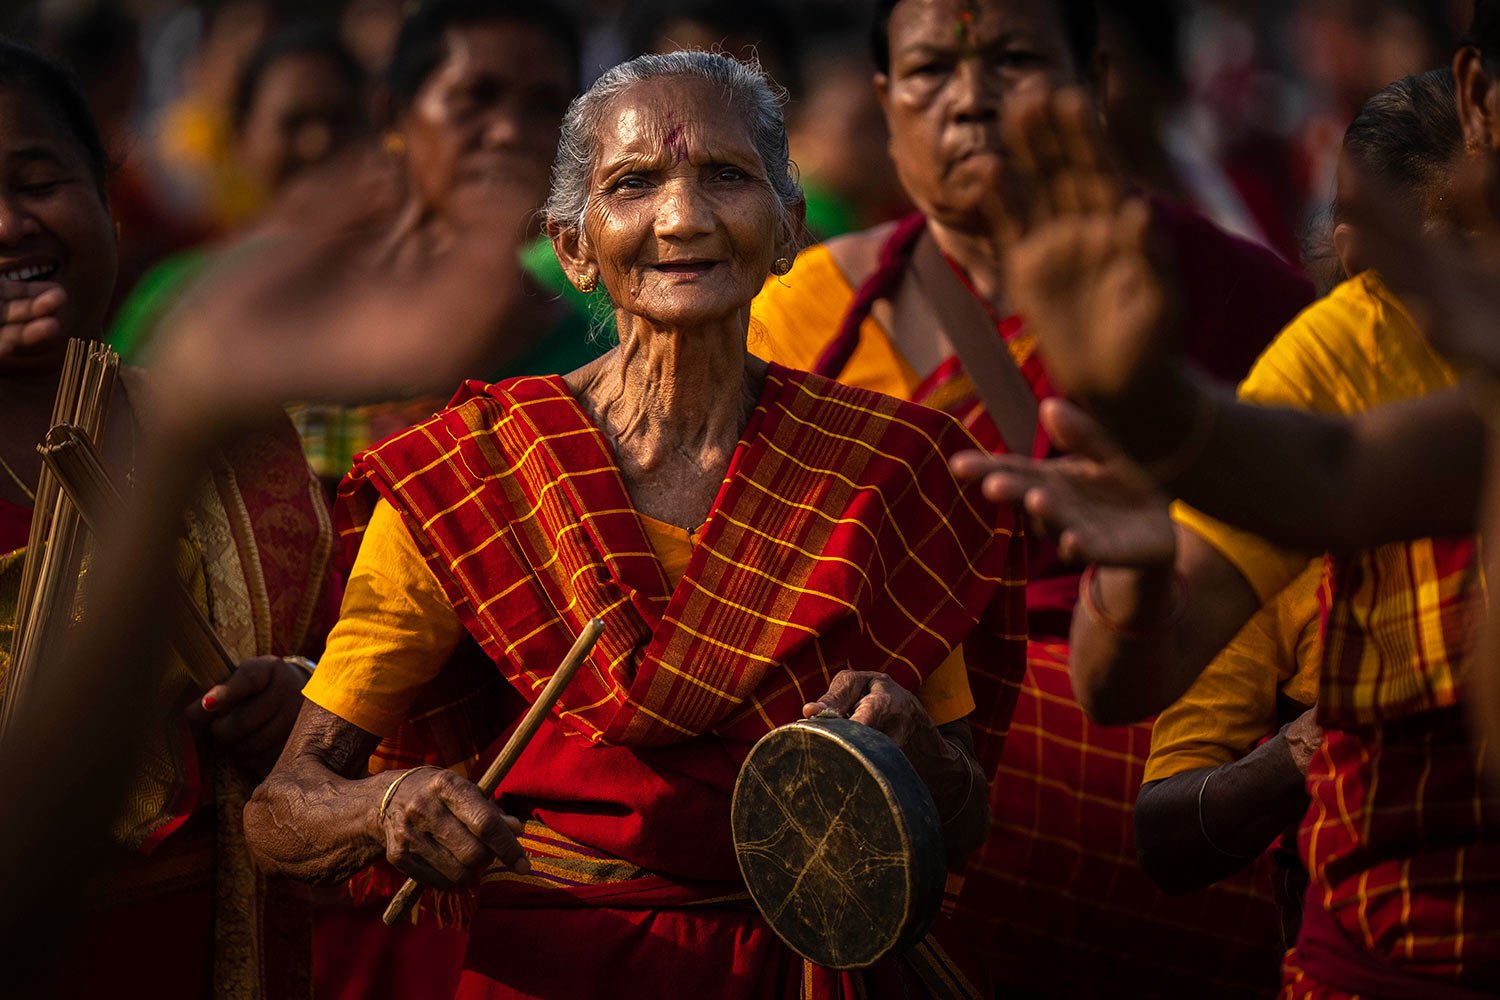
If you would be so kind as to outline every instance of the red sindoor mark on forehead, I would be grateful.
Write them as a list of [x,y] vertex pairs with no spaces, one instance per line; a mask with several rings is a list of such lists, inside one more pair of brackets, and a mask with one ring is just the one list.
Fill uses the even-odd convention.
[[670,153],[675,163],[680,163],[688,158],[688,150],[685,135],[685,126],[681,124],[674,124],[663,139],[662,144],[664,149]]
[[955,41],[960,44],[965,43],[969,38],[976,16],[976,4],[971,0],[967,0],[960,9],[955,27]]

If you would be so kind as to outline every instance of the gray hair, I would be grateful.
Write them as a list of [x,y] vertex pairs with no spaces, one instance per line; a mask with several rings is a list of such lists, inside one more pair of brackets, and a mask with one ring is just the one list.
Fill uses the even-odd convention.
[[782,111],[787,91],[773,83],[756,63],[746,63],[721,53],[686,50],[663,54],[646,54],[611,68],[571,104],[565,113],[552,174],[552,188],[543,213],[548,224],[562,229],[581,228],[589,196],[589,178],[597,152],[598,131],[610,103],[632,86],[658,77],[685,76],[701,78],[721,87],[729,104],[745,110],[751,138],[767,172],[768,179],[786,215],[790,231],[796,233],[792,212],[805,200],[789,156],[788,138]]

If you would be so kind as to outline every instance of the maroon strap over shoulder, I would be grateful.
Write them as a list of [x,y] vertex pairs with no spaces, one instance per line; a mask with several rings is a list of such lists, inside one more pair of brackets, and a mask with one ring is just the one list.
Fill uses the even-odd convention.
[[881,248],[876,269],[861,283],[837,333],[820,354],[812,369],[818,375],[837,380],[858,346],[861,326],[876,302],[892,295],[898,286],[910,260],[915,243],[926,227],[926,217],[919,212],[914,212],[901,220]]

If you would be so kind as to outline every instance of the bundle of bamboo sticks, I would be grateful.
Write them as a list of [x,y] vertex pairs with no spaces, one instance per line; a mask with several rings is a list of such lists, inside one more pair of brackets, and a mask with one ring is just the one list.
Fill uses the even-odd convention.
[[[0,734],[9,728],[42,661],[75,608],[79,575],[89,539],[78,510],[62,489],[55,475],[44,466],[36,491],[36,500],[23,570],[11,650],[12,660],[0,702]],[[51,423],[70,425],[97,448],[102,437],[116,382],[119,359],[114,351],[96,342],[73,339],[68,344]]]
[[[50,429],[40,449],[45,464],[77,511],[88,530],[96,537],[111,524],[118,524],[123,514],[124,499],[105,468],[96,446],[80,428],[62,423]],[[236,667],[236,662],[181,579],[174,579],[168,595],[172,613],[171,640],[190,673],[201,687],[208,688],[227,679]]]

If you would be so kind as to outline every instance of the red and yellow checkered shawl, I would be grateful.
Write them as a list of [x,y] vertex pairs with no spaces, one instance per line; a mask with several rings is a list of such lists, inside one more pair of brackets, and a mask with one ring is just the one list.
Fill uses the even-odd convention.
[[1322,609],[1324,658],[1319,697],[1319,719],[1325,727],[1351,728],[1374,725],[1456,705],[1462,700],[1463,678],[1483,601],[1484,584],[1479,564],[1477,539],[1471,538],[1433,538],[1388,545],[1347,556],[1328,556],[1327,570],[1332,598]]
[[609,444],[557,377],[519,378],[495,385],[468,384],[446,411],[362,454],[341,491],[341,534],[354,546],[379,496],[395,505],[470,633],[512,686],[528,698],[545,684],[586,620],[600,616],[607,626],[594,654],[553,712],[560,725],[593,741],[636,746],[662,745],[711,732],[745,747],[773,727],[794,720],[840,668],[880,670],[913,690],[963,641],[979,712],[974,721],[984,760],[994,769],[1024,666],[1024,551],[1010,515],[956,483],[946,458],[974,443],[957,422],[932,410],[773,365],[680,585],[670,590],[628,494]]

